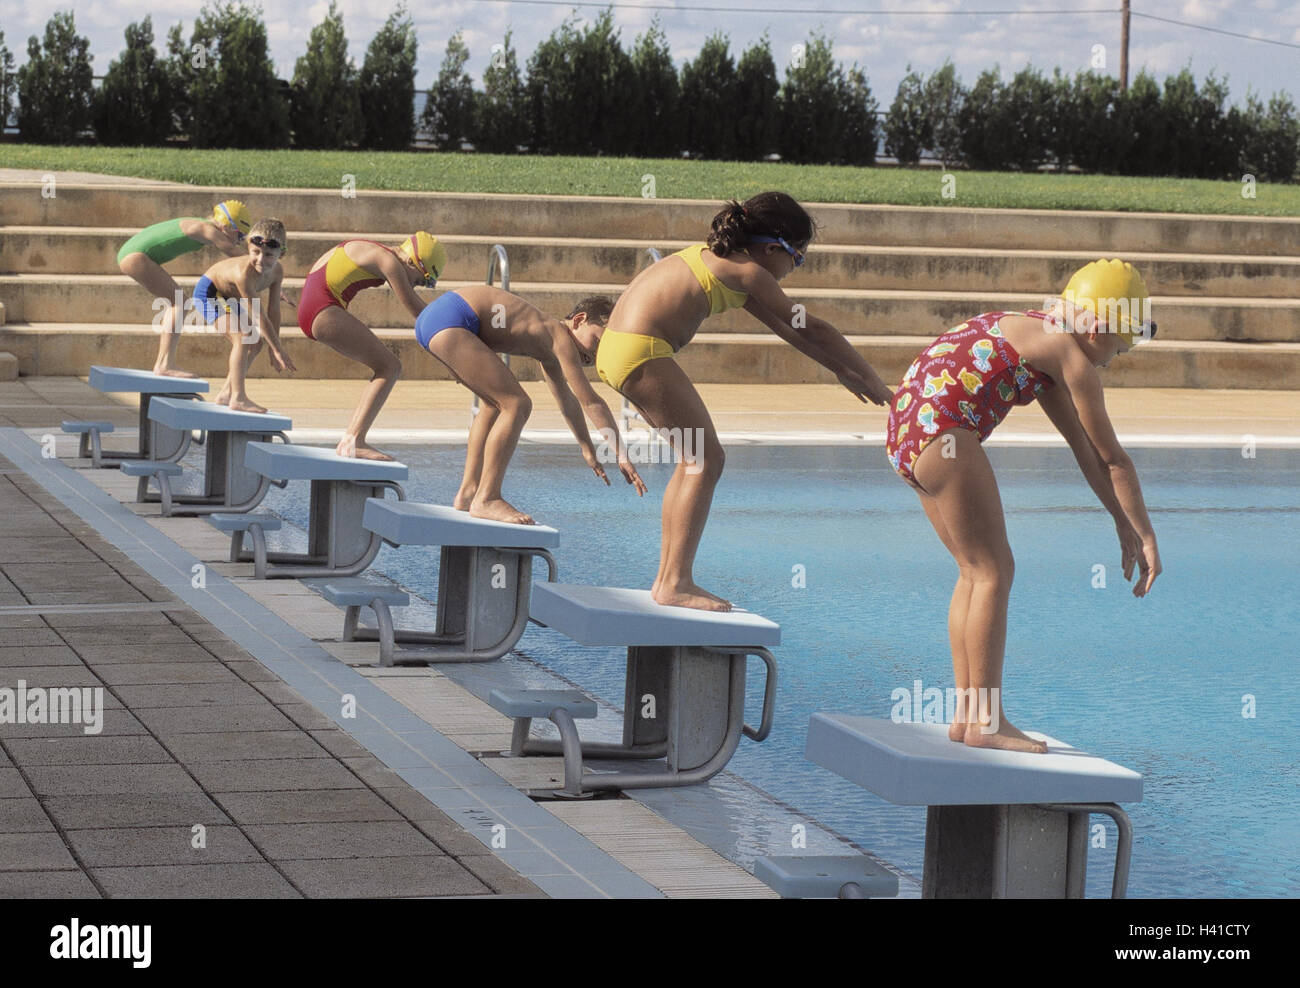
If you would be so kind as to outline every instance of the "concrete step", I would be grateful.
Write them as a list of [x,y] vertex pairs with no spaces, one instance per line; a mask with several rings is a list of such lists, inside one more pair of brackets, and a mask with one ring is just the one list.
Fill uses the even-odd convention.
[[[1131,387],[1300,390],[1300,343],[1253,343],[1189,342],[1158,339],[1119,359],[1101,373],[1108,386]],[[11,324],[0,328],[0,349],[15,354],[23,375],[84,376],[90,364],[141,367],[151,366],[157,349],[157,335],[137,325]],[[693,380],[701,383],[772,384],[835,383],[833,375],[768,333],[699,334],[676,358]],[[899,382],[907,366],[933,339],[933,335],[868,336],[850,336],[850,341],[888,382]],[[286,351],[299,368],[298,379],[365,379],[369,371],[295,332],[285,334]],[[403,360],[403,380],[449,380],[447,368],[417,345],[411,330],[379,329],[376,334]],[[224,376],[230,348],[224,337],[195,333],[180,344],[181,365],[201,375],[219,379]],[[538,366],[531,359],[515,358],[511,367],[520,380],[539,380]],[[250,370],[253,377],[277,376],[264,356]]]
[[[790,283],[790,297],[847,334],[883,336],[939,333],[977,312],[1032,309],[1043,305],[1044,293],[801,289]],[[0,275],[0,298],[4,298],[8,320],[35,323],[139,323],[146,328],[152,325],[155,309],[147,292],[125,276],[94,275],[70,279],[65,275]],[[1157,296],[1153,297],[1153,312],[1163,340],[1300,342],[1300,300]],[[547,312],[564,315],[578,299],[591,294],[618,295],[624,285],[591,283],[542,283],[514,281],[511,288]],[[383,287],[358,294],[349,310],[369,326],[403,326],[414,322],[389,289]],[[711,333],[753,332],[759,324],[745,310],[734,310],[709,320],[705,327]],[[282,305],[282,317],[285,328],[296,333],[296,309]],[[302,279],[285,279],[286,294],[295,303],[301,291]],[[195,278],[177,278],[183,289],[191,292]],[[440,289],[455,289],[457,281],[440,282]]]
[[[208,216],[216,202],[233,196],[246,202],[254,216],[278,216],[291,231],[335,231],[428,229],[442,235],[595,239],[616,238],[647,244],[702,239],[720,203],[694,200],[368,191],[360,174],[355,198],[344,198],[339,191],[192,187],[166,185],[130,187],[60,183],[53,197],[44,197],[40,183],[13,183],[0,188],[0,215],[9,226],[85,226],[89,217],[102,226],[137,230],[151,223],[179,216]],[[1133,252],[1300,256],[1300,219],[1090,211],[969,209],[954,205],[915,207],[808,203],[823,242],[832,244],[1045,250],[1059,249],[1063,241],[1086,253],[1123,254]],[[640,192],[639,165],[629,164],[629,194]],[[1237,185],[1224,183],[1224,197],[1239,194]]]
[[[992,284],[1005,291],[1044,294],[1059,292],[1075,270],[1098,255],[1084,251],[909,247],[817,243],[806,264],[785,281],[788,289],[853,287],[861,290],[982,291]],[[591,240],[521,237],[496,237],[452,234],[443,236],[449,255],[443,281],[471,281],[485,276],[491,245],[500,242],[507,248],[513,278],[533,282],[627,284],[649,261],[642,242],[606,238]],[[1151,291],[1161,295],[1292,298],[1300,281],[1300,258],[1131,252],[1124,257],[1140,268]],[[116,251],[137,230],[130,228],[56,227],[0,227],[0,273],[98,275],[117,274]],[[401,232],[338,233],[289,231],[292,248],[282,261],[289,277],[304,277],[319,256],[341,240],[354,237],[396,245],[402,238]],[[172,275],[197,277],[221,256],[213,249],[180,256],[166,266]],[[686,246],[686,241],[666,241],[653,244],[665,255]]]

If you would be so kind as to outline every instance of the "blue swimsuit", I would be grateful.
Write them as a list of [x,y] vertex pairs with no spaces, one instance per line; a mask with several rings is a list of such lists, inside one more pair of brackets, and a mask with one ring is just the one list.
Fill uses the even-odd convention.
[[456,291],[447,291],[427,306],[416,320],[415,329],[416,337],[422,348],[427,349],[431,340],[436,334],[444,329],[455,327],[466,329],[476,336],[480,335],[480,320],[474,309]]

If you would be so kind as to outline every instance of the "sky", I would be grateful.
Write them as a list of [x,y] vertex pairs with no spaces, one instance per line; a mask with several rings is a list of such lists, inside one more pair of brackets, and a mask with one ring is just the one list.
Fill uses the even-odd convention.
[[[1106,72],[1119,75],[1120,0],[769,0],[615,0],[614,19],[627,49],[657,15],[678,66],[695,57],[707,35],[718,29],[728,36],[735,56],[767,32],[781,78],[794,46],[818,30],[832,40],[838,61],[864,66],[875,97],[886,109],[909,66],[926,74],[950,57],[968,86],[983,69],[999,64],[1007,76],[1029,63],[1049,72],[1058,65],[1070,75],[1104,57]],[[1293,0],[1133,0],[1129,78],[1144,66],[1159,79],[1188,65],[1200,80],[1210,71],[1228,78],[1232,102],[1243,102],[1248,88],[1266,95],[1285,88],[1300,102],[1300,4]],[[460,29],[472,55],[468,68],[477,85],[496,45],[510,27],[522,69],[529,53],[567,17],[594,18],[603,7],[555,0],[459,0],[430,4],[408,3],[418,36],[417,88],[433,85],[449,36]],[[0,29],[19,66],[26,61],[26,38],[41,34],[52,11],[73,11],[78,31],[89,39],[95,75],[102,75],[122,48],[125,25],[151,13],[160,47],[170,25],[183,21],[188,39],[202,0],[68,0],[46,4],[0,0]],[[282,78],[291,78],[295,60],[305,52],[309,32],[327,13],[328,0],[262,0],[272,57]],[[369,41],[393,7],[391,0],[339,0],[351,53],[359,67]],[[1291,47],[1215,33],[1206,28],[1286,42]],[[1187,22],[1200,28],[1175,25],[1151,17]]]

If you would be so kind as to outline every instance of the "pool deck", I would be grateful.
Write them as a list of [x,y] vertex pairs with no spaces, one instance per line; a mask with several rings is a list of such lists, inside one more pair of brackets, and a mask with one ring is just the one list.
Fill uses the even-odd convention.
[[[0,538],[0,684],[104,687],[104,730],[90,737],[76,726],[0,724],[0,897],[297,896],[772,897],[751,873],[755,857],[788,850],[792,823],[808,827],[808,854],[859,850],[729,773],[687,790],[646,790],[609,800],[535,802],[527,792],[560,787],[560,759],[496,757],[509,746],[510,722],[483,702],[490,688],[504,684],[567,688],[568,684],[519,656],[480,666],[379,669],[370,644],[338,642],[342,616],[301,582],[251,580],[251,565],[222,562],[229,542],[199,519],[160,519],[156,505],[134,505],[134,480],[112,471],[75,469],[75,438],[57,432],[60,419],[107,419],[120,426],[105,445],[130,444],[136,409],[73,378],[25,378],[0,384],[0,511],[9,522]],[[1107,398],[1119,434],[1128,442],[1238,445],[1249,435],[1260,445],[1300,446],[1300,392],[1116,390]],[[879,442],[884,410],[862,407],[835,387],[704,385],[700,389],[726,442]],[[380,417],[377,442],[462,441],[468,421],[468,395],[455,383],[413,382],[399,387]],[[253,398],[294,419],[296,441],[329,442],[345,422],[363,382],[254,381]],[[1002,442],[1050,442],[1050,423],[1031,405],[1003,427]],[[564,428],[542,385],[526,385],[538,400],[526,441],[556,441]],[[617,736],[619,716],[603,707],[591,737]],[[42,459],[39,441],[55,434],[58,459]],[[915,877],[900,873],[901,896],[919,895]],[[197,565],[204,566],[205,586],[193,587]]]

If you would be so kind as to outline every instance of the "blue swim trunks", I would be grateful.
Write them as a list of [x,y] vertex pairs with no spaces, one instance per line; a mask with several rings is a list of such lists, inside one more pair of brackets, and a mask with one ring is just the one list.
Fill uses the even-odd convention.
[[228,313],[240,317],[241,309],[238,299],[226,299],[219,297],[217,287],[205,274],[196,283],[193,296],[195,310],[201,315],[207,324],[213,324],[220,316]]
[[480,335],[480,320],[474,309],[457,292],[449,291],[441,295],[427,306],[416,320],[415,329],[416,337],[422,348],[428,349],[430,340],[440,331],[447,328],[457,327],[467,329],[476,336]]

